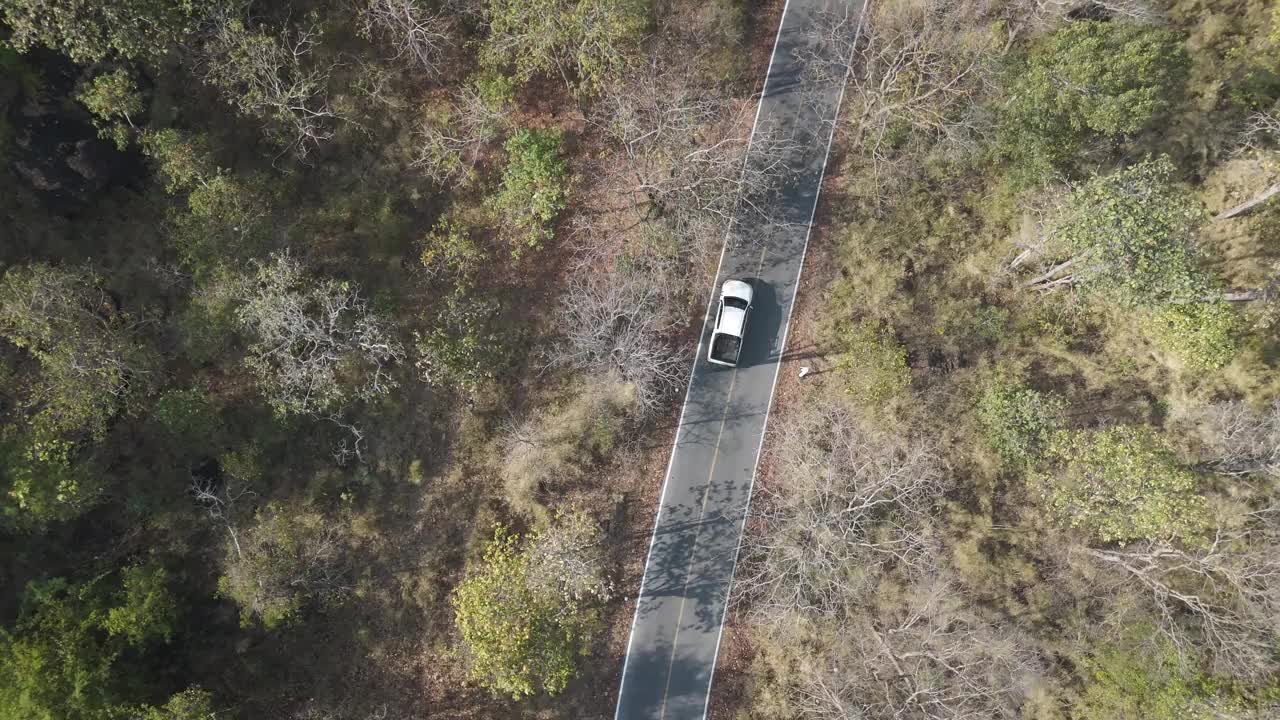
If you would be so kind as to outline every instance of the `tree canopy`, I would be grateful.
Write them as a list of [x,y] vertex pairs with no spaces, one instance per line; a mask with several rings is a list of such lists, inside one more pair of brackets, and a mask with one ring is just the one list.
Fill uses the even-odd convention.
[[1094,177],[1073,191],[1057,233],[1071,251],[1075,266],[1072,270],[1078,287],[1105,295],[1108,299],[1131,305],[1153,306],[1170,301],[1198,301],[1211,287],[1200,266],[1200,255],[1195,244],[1195,232],[1204,218],[1204,211],[1197,199],[1174,179],[1175,169],[1168,157],[1150,158],[1111,173]]
[[452,601],[472,679],[491,690],[517,698],[542,692],[558,694],[578,672],[578,661],[594,623],[591,604],[607,597],[608,590],[602,579],[598,549],[598,531],[583,518],[571,514],[561,518],[558,524],[523,541],[500,525],[486,546],[480,566],[472,569],[454,591]]
[[1123,542],[1140,539],[1173,539],[1194,542],[1206,531],[1208,520],[1204,497],[1200,493],[1200,484],[1195,474],[1182,466],[1161,436],[1148,426],[1118,425],[1104,430],[1060,431],[1054,435],[1048,449],[1049,466],[1032,473],[1031,480],[1047,510],[1066,525],[1084,530],[1102,543]]
[[1022,60],[1012,65],[1006,103],[1002,109],[1002,146],[1025,175],[1040,176],[1073,161],[1089,141],[1098,138],[1115,138],[1138,133],[1180,100],[1190,61],[1176,33],[1158,25],[1116,19],[1108,21],[1080,20],[1069,22],[1035,42]]

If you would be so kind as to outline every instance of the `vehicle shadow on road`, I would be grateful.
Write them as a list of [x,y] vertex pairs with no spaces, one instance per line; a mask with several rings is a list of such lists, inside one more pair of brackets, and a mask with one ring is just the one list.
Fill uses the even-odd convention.
[[744,278],[752,287],[754,292],[751,315],[745,335],[741,356],[739,362],[739,369],[745,369],[778,359],[774,343],[779,335],[779,329],[783,320],[783,310],[772,285],[758,278]]

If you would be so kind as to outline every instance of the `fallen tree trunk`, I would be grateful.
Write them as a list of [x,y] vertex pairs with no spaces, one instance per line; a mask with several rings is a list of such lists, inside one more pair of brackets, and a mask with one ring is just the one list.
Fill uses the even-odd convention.
[[1249,212],[1258,206],[1263,204],[1273,196],[1280,193],[1280,182],[1273,185],[1244,203],[1231,208],[1215,216],[1214,220],[1220,220],[1232,218]]

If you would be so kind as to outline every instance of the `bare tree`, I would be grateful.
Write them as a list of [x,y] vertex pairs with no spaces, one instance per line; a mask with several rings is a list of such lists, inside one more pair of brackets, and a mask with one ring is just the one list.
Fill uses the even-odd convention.
[[243,557],[243,552],[239,540],[239,530],[241,501],[256,497],[257,493],[251,490],[249,483],[230,473],[225,473],[220,481],[193,473],[188,491],[197,504],[204,509],[209,518],[222,526],[228,533],[237,557]]
[[417,144],[412,167],[419,169],[437,183],[464,182],[471,178],[486,149],[496,140],[505,124],[509,109],[505,103],[488,97],[475,84],[466,84],[445,105],[430,112],[416,132]]
[[855,71],[850,75],[844,101],[846,122],[852,131],[851,145],[866,159],[871,175],[869,193],[877,205],[885,201],[896,182],[913,168],[912,157],[941,142],[951,154],[962,153],[975,146],[974,140],[986,130],[986,123],[973,99],[988,89],[996,58],[993,48],[955,29],[976,11],[954,0],[927,0],[922,3],[876,7],[859,31],[856,19],[838,15],[827,16],[815,26],[816,39],[802,47],[815,58],[806,64],[805,85],[820,90],[831,85],[845,71],[843,58],[852,55]]
[[936,550],[928,525],[948,482],[932,446],[923,442],[908,442],[873,430],[858,413],[840,401],[826,401],[790,413],[777,430],[769,460],[777,475],[761,487],[742,550],[743,561],[735,579],[735,596],[767,619],[791,611],[829,616],[841,616],[870,590],[887,567],[929,569]]
[[582,512],[572,511],[558,514],[549,527],[535,534],[528,547],[528,566],[526,581],[535,592],[556,600],[558,605],[565,607],[580,607],[584,602],[607,601],[613,592],[612,583],[605,577],[604,539],[599,527]]
[[340,410],[353,399],[367,400],[384,395],[396,385],[389,368],[405,358],[404,348],[393,336],[385,319],[373,311],[355,283],[307,276],[302,265],[288,253],[277,253],[266,263],[254,262],[254,271],[244,284],[243,301],[235,316],[252,339],[246,363],[259,379],[274,409],[285,414],[318,414]]
[[1276,668],[1274,649],[1280,632],[1280,525],[1277,521],[1277,507],[1251,513],[1240,527],[1220,528],[1211,540],[1201,546],[1181,547],[1155,542],[1144,542],[1117,549],[1086,548],[1080,551],[1113,576],[1114,587],[1140,587],[1156,608],[1160,630],[1180,653],[1189,654],[1195,649],[1208,648],[1215,670],[1250,678],[1268,677]]
[[449,18],[445,15],[427,10],[419,0],[363,0],[356,9],[362,35],[367,38],[381,37],[396,50],[395,59],[408,61],[421,70],[433,75],[437,73],[445,54],[452,43],[452,28]]
[[1280,136],[1280,115],[1273,111],[1253,111],[1246,120],[1237,143],[1235,154],[1242,154],[1246,152],[1263,150],[1272,148]]
[[232,10],[218,13],[212,22],[205,48],[205,79],[221,90],[223,94],[242,114],[260,118],[268,123],[268,132],[301,159],[313,149],[334,137],[337,114],[328,101],[328,87],[332,65],[317,64],[312,56],[321,31],[314,25],[273,35],[249,27]]
[[1134,22],[1153,24],[1163,22],[1167,19],[1167,15],[1148,0],[1094,0],[1083,4],[1075,0],[1014,0],[1010,2],[992,3],[990,9],[996,12],[994,18],[1003,21],[1007,36],[1005,48],[1010,48],[1019,37],[1047,32],[1064,22],[1075,12],[1083,10],[1092,11],[1100,15],[1125,19]]
[[1259,411],[1240,401],[1227,401],[1211,404],[1200,411],[1193,419],[1199,425],[1204,443],[1203,462],[1216,473],[1234,476],[1262,474],[1280,478],[1280,400]]
[[896,720],[1012,720],[1021,717],[1019,710],[1027,681],[1042,671],[1040,661],[1020,637],[966,611],[959,589],[942,578],[931,578],[905,589],[906,597],[884,618],[873,619],[862,614],[843,624],[838,637],[829,643],[836,651],[807,666],[791,683],[791,701],[802,717],[818,720],[848,720],[852,718],[892,718]]
[[737,212],[739,225],[751,226],[775,221],[777,213],[772,201],[779,186],[792,172],[788,164],[797,143],[788,135],[777,129],[761,129],[751,138],[748,108],[736,106],[715,89],[689,83],[684,64],[653,57],[647,70],[631,74],[630,81],[606,88],[590,120],[615,142],[628,169],[629,182],[624,190],[642,220],[662,220],[671,224],[679,237],[705,247],[718,243]]
[[607,274],[587,273],[575,279],[563,297],[556,323],[565,339],[548,349],[547,366],[571,366],[593,373],[615,372],[634,388],[637,401],[643,412],[654,412],[683,379],[684,356],[668,341],[677,324],[667,309],[673,305],[663,297],[664,287],[641,268]]

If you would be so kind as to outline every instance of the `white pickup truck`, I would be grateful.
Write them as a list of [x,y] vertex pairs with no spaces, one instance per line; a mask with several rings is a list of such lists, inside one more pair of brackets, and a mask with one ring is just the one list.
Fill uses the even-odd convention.
[[708,361],[715,364],[730,366],[737,366],[753,297],[753,289],[749,283],[739,280],[728,280],[722,284],[719,306],[708,352]]

